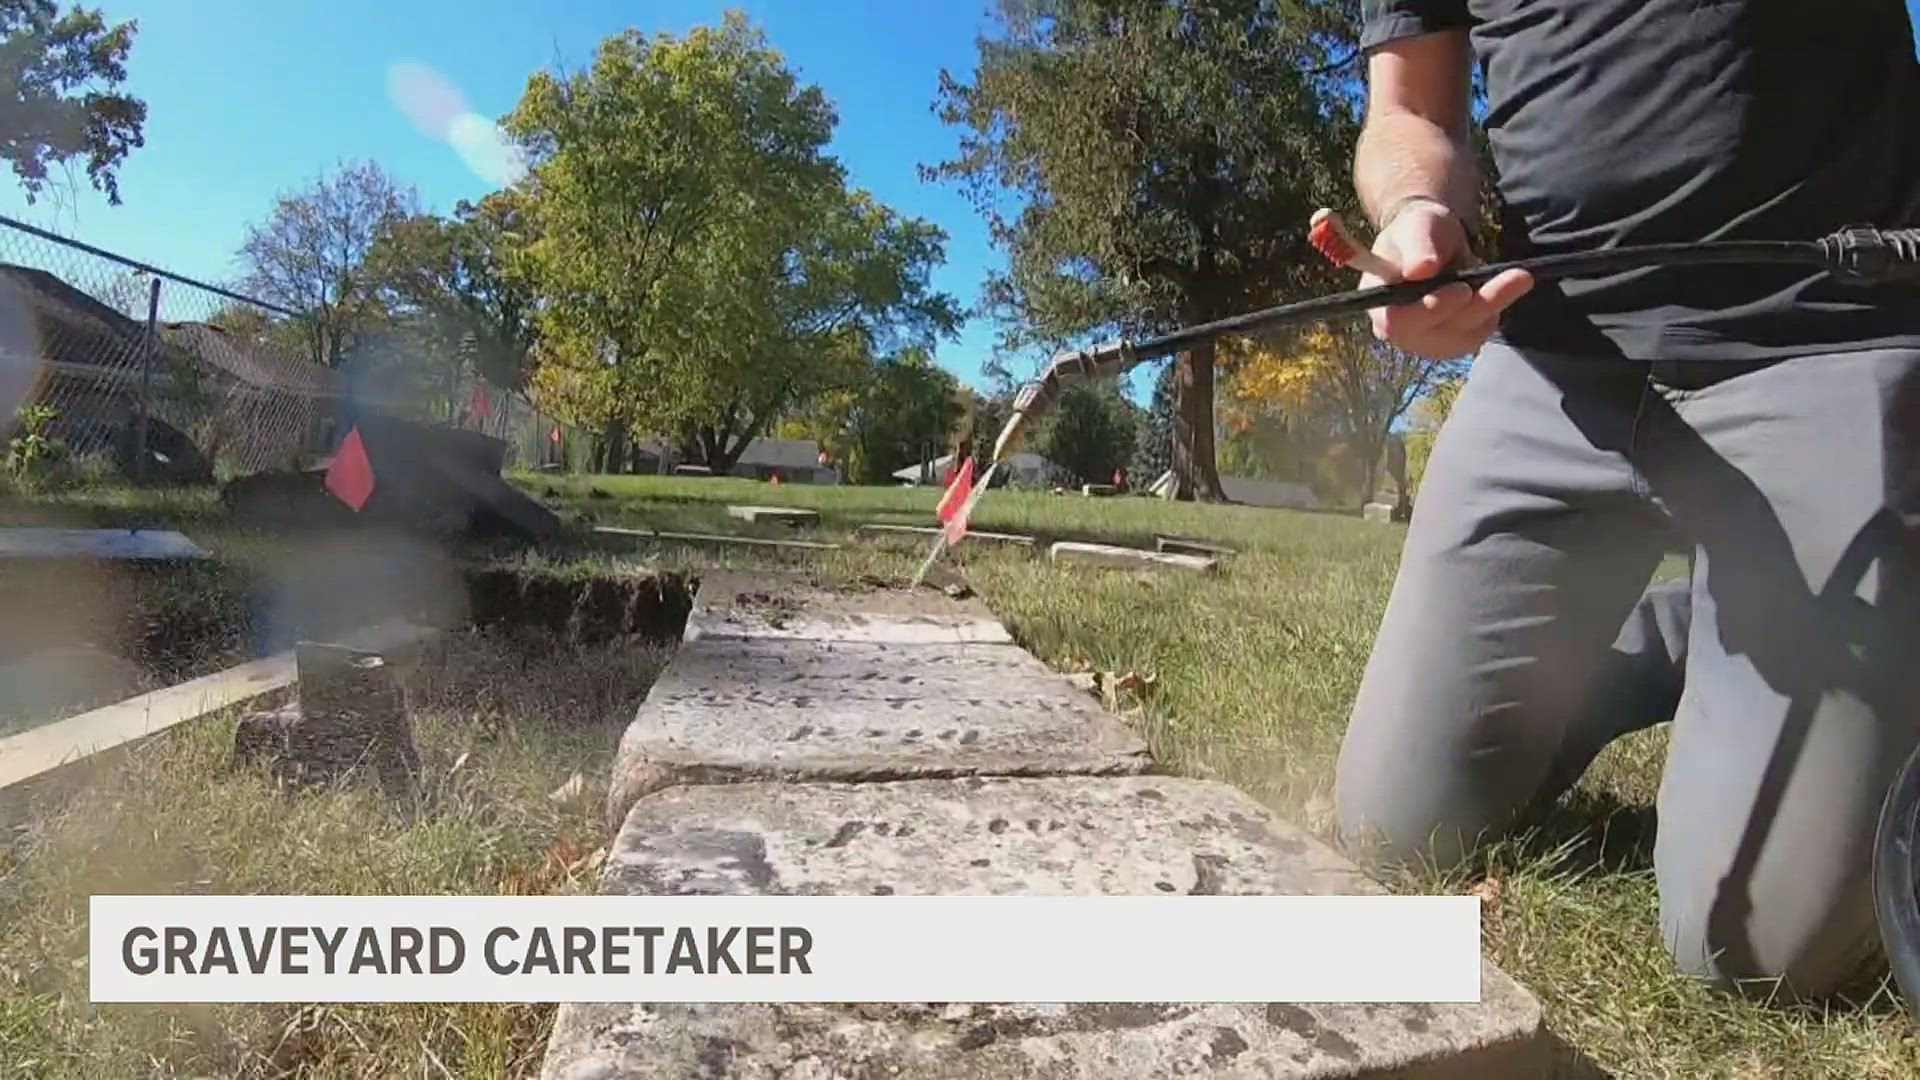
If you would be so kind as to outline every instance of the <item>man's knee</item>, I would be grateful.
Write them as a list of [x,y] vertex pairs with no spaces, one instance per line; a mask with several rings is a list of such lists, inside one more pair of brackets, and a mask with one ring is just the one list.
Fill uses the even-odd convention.
[[1399,774],[1399,769],[1372,769],[1362,773],[1350,766],[1342,769],[1337,777],[1334,798],[1342,845],[1355,860],[1367,864],[1448,870],[1460,864],[1495,829],[1483,813],[1445,808],[1430,799],[1431,785]]

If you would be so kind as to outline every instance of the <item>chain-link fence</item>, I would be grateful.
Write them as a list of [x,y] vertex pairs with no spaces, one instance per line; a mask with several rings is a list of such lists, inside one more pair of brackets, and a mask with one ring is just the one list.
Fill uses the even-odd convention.
[[14,406],[0,413],[15,432],[27,427],[58,443],[69,455],[106,457],[124,474],[155,481],[298,467],[327,451],[338,394],[333,372],[302,357],[293,341],[294,312],[92,247],[10,219],[0,218],[0,402]]
[[593,434],[545,410],[525,395],[503,391],[472,376],[461,376],[449,391],[442,415],[429,418],[462,429],[478,431],[508,443],[506,461],[508,468],[570,472],[586,471],[596,441]]
[[415,420],[485,432],[508,443],[508,467],[576,471],[586,467],[594,437],[516,393],[502,391],[461,370],[464,365],[429,359],[417,340],[369,334],[370,378],[348,365],[337,371],[318,361],[303,318],[297,312],[100,249],[0,216],[0,452],[24,429],[42,436],[72,458],[101,460],[122,476],[161,482],[310,467],[331,452],[352,399]]

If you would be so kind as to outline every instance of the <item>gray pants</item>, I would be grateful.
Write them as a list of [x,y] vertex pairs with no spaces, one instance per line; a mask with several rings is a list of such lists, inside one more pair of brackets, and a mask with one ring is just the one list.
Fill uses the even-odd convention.
[[[1822,996],[1872,962],[1878,950],[1871,900],[1870,848],[1879,809],[1895,772],[1920,738],[1920,715],[1909,687],[1920,671],[1914,513],[1920,502],[1920,352],[1864,352],[1760,364],[1662,365],[1517,353],[1497,343],[1484,350],[1434,447],[1383,623],[1356,702],[1337,771],[1336,802],[1345,832],[1383,856],[1457,863],[1476,839],[1510,828],[1572,784],[1604,745],[1625,732],[1672,720],[1654,855],[1665,940],[1682,969],[1720,981],[1782,980],[1788,994]],[[1648,580],[1677,534],[1692,552],[1690,579],[1649,592]]]

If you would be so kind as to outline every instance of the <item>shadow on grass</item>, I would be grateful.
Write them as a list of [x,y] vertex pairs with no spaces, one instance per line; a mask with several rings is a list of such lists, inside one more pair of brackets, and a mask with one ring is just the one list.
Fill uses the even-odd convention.
[[1522,827],[1508,848],[1508,857],[1546,864],[1557,871],[1582,875],[1593,872],[1634,873],[1652,869],[1658,817],[1653,806],[1628,802],[1611,793],[1575,790]]

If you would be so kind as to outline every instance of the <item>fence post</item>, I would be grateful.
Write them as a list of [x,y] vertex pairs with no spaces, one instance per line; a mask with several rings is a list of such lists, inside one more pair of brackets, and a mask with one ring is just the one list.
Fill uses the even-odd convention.
[[149,419],[152,409],[152,374],[155,358],[159,354],[157,330],[158,307],[162,283],[161,277],[153,276],[150,284],[147,320],[142,352],[141,383],[134,442],[135,482],[144,484],[147,474]]

